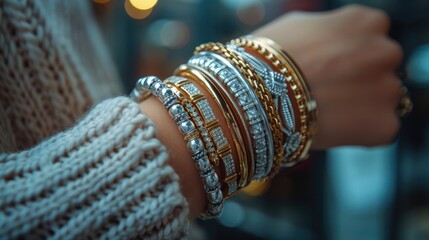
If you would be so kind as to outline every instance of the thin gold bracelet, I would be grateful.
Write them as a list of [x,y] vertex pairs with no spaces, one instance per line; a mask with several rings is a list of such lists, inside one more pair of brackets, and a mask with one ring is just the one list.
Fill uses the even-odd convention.
[[236,167],[232,154],[231,147],[221,128],[220,124],[205,97],[201,92],[189,79],[184,77],[173,76],[166,79],[165,83],[173,87],[178,91],[177,93],[183,100],[183,104],[199,130],[207,151],[209,154],[209,158],[215,166],[219,166],[220,158],[222,163],[223,168],[218,168],[223,175],[220,179],[225,183],[223,186],[223,193],[224,197],[230,197],[236,194],[238,190]]
[[261,78],[256,72],[241,56],[222,44],[218,43],[207,43],[197,47],[195,53],[198,53],[204,51],[214,52],[224,57],[237,67],[242,74],[248,81],[258,96],[267,115],[270,124],[270,128],[273,134],[274,150],[275,151],[273,168],[271,170],[267,178],[261,179],[261,181],[267,180],[273,177],[279,170],[281,161],[283,157],[283,134],[281,130],[281,123],[279,115],[275,107],[271,94],[265,85],[264,81]]
[[[194,109],[198,112],[199,117],[198,118],[201,123],[200,125],[204,125],[204,129],[209,132],[214,129],[220,127],[218,121],[215,117],[213,112],[208,102],[205,97],[188,79],[188,78],[172,76],[163,81],[169,86],[173,86],[181,93],[180,97],[181,96],[187,99],[187,103],[192,104]],[[206,142],[205,144],[210,147],[206,150],[209,154],[209,158],[217,167],[219,164],[219,155],[224,152],[230,150],[230,144],[223,144],[221,148],[218,149],[216,144],[213,143],[210,138],[204,138]]]
[[[227,102],[228,97],[223,94],[215,85],[216,80],[202,70],[188,65],[182,65],[176,70],[175,75],[189,78],[193,80],[206,90],[208,91],[217,105],[222,111],[224,117],[225,117],[229,131],[233,139],[234,146],[236,150],[238,159],[237,158],[240,171],[239,175],[240,177],[238,180],[238,185],[240,189],[248,185],[250,181],[253,168],[252,164],[248,164],[248,153],[246,151],[243,135],[243,131],[240,127],[237,120],[234,115],[230,105]],[[231,193],[224,195],[227,199],[236,194],[234,193]]]

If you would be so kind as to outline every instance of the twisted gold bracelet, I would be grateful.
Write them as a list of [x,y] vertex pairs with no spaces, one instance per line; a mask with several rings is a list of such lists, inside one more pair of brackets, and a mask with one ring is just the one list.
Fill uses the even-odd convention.
[[249,36],[242,38],[232,40],[231,43],[240,46],[256,51],[267,62],[274,67],[286,77],[287,84],[294,95],[295,101],[297,105],[299,113],[301,140],[300,145],[292,155],[282,161],[282,166],[289,167],[308,157],[308,153],[310,149],[313,137],[317,129],[316,125],[317,117],[317,109],[315,101],[311,95],[310,90],[301,71],[291,57],[277,44],[268,38]]

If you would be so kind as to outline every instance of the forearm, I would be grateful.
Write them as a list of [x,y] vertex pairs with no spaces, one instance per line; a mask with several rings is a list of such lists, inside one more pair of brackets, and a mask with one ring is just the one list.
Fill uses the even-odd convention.
[[190,218],[195,218],[202,212],[206,204],[206,198],[202,182],[197,169],[182,134],[179,131],[175,123],[168,113],[163,107],[159,100],[158,100],[153,96],[139,104],[143,111],[148,117],[152,119],[157,130],[156,133],[157,138],[167,147],[169,155],[168,163],[174,168],[180,179],[181,190],[188,202],[190,207]]

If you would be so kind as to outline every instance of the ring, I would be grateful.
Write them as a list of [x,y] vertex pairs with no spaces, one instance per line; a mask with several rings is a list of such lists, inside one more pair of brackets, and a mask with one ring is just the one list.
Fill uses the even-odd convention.
[[400,100],[397,108],[397,112],[400,117],[403,117],[407,115],[412,111],[413,107],[413,103],[410,98],[408,93],[408,89],[404,86],[402,88],[402,96]]

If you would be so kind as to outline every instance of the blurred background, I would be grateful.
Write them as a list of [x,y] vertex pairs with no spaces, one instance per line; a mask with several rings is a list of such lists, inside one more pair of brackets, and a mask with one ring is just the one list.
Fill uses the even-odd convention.
[[192,234],[194,239],[285,239],[304,240],[325,239],[342,240],[367,239],[418,240],[429,239],[429,0],[364,0],[360,1],[344,0],[158,0],[93,0],[93,7],[114,60],[119,69],[127,93],[131,90],[138,76],[152,74],[163,78],[169,76],[176,67],[188,59],[198,44],[210,41],[225,41],[250,32],[265,23],[292,10],[315,11],[327,10],[351,3],[358,3],[383,9],[389,14],[392,20],[391,36],[401,44],[406,54],[399,72],[414,102],[414,110],[403,122],[403,127],[396,142],[392,145],[378,148],[367,148],[345,147],[323,152],[314,152],[307,161],[294,168],[283,171],[268,185],[256,186],[247,193],[242,194],[226,203],[223,215],[217,220],[197,221]]

